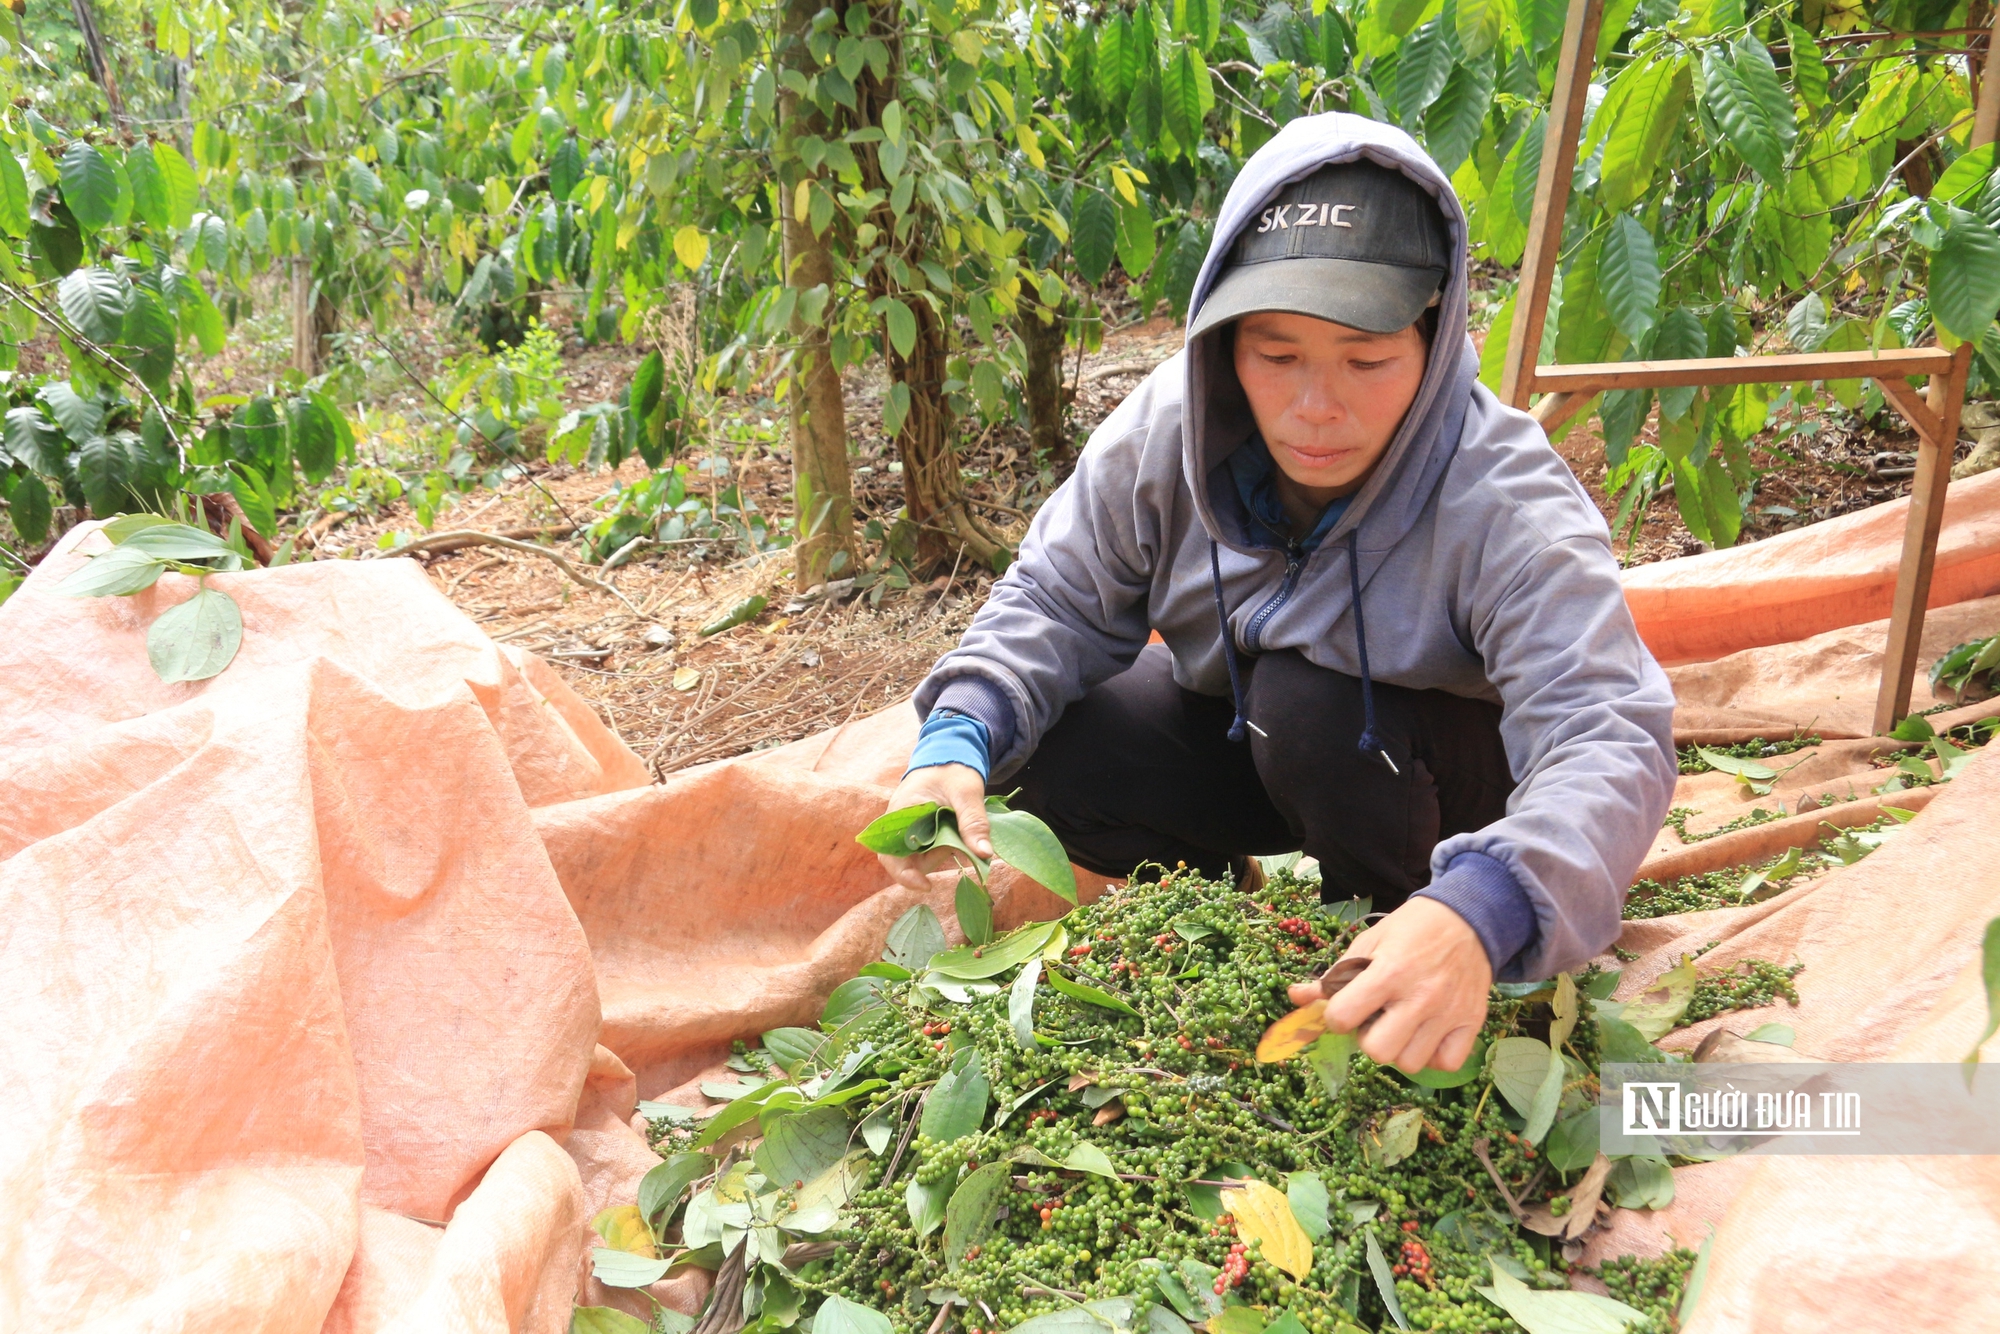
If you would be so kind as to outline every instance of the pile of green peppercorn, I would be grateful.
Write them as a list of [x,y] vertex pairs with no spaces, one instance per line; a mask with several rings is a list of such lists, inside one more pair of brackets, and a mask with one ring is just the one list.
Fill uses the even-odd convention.
[[[803,1265],[795,1278],[808,1310],[833,1293],[881,1313],[906,1334],[993,1334],[1102,1298],[1162,1304],[1162,1270],[1219,1330],[1251,1334],[1291,1316],[1306,1334],[1397,1328],[1389,1297],[1413,1330],[1518,1331],[1501,1307],[1478,1292],[1500,1267],[1535,1288],[1568,1287],[1561,1245],[1515,1227],[1493,1175],[1523,1204],[1561,1194],[1577,1180],[1549,1170],[1519,1133],[1524,1124],[1484,1073],[1454,1088],[1431,1088],[1357,1054],[1332,1078],[1304,1059],[1261,1065],[1253,1056],[1263,1029],[1292,1010],[1285,989],[1331,964],[1363,925],[1352,905],[1321,905],[1318,882],[1280,872],[1251,897],[1183,870],[1121,888],[1070,914],[1041,959],[1025,1046],[1016,968],[956,1001],[926,986],[925,973],[884,986],[878,1003],[842,1024],[843,1048],[870,1052],[868,1071],[886,1084],[847,1106],[858,1138],[864,1120],[892,1131],[865,1163],[832,1254]],[[919,1236],[912,1220],[912,1190],[952,1186],[985,1165],[1007,1162],[1009,1179],[992,1225],[960,1255],[948,1254],[944,1227]],[[1312,1244],[1306,1273],[1284,1273],[1238,1227],[1219,1192],[1249,1177],[1287,1194]],[[925,1100],[968,1046],[991,1089],[977,1131],[943,1144],[917,1131]],[[1548,1035],[1550,991],[1524,996],[1495,990],[1482,1039]],[[1413,1152],[1386,1164],[1363,1153],[1366,1135],[1411,1109],[1422,1114]],[[1670,1271],[1615,1271],[1649,1312],[1675,1303],[1686,1265]],[[1596,1070],[1594,1027],[1583,1022],[1566,1045],[1584,1072]],[[1116,1175],[1061,1166],[1081,1144],[1099,1150]],[[1075,998],[1086,987],[1118,1005]],[[1050,985],[1049,971],[1073,985],[1067,994]],[[1252,1308],[1238,1317],[1213,1310],[1216,1305]]]

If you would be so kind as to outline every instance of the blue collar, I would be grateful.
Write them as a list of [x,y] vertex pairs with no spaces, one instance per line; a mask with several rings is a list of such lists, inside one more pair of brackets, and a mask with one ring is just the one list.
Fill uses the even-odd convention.
[[[1243,444],[1228,456],[1226,463],[1237,493],[1256,526],[1261,527],[1281,548],[1292,549],[1291,526],[1277,491],[1277,468],[1260,433],[1253,432]],[[1352,498],[1348,496],[1332,500],[1321,513],[1312,530],[1297,546],[1305,554],[1314,551],[1340,519]]]

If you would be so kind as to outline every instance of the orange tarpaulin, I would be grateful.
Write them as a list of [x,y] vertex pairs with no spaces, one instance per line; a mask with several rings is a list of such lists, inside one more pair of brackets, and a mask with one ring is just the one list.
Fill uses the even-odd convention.
[[[1642,637],[1664,665],[1710,660],[1762,645],[1790,644],[1835,628],[1886,618],[1890,613],[1909,505],[1906,497],[1736,548],[1641,566],[1625,573],[1626,595]],[[1949,486],[1929,602],[1935,608],[2000,593],[2000,471],[1991,471]]]
[[[408,562],[333,562],[211,578],[244,607],[245,645],[230,670],[205,684],[164,685],[146,665],[144,628],[194,587],[178,575],[133,598],[65,599],[52,587],[104,539],[79,531],[0,610],[0,1070],[0,1327],[559,1331],[573,1297],[642,1307],[587,1280],[588,1219],[632,1194],[652,1155],[630,1123],[634,1099],[680,1088],[724,1055],[731,1039],[814,1018],[826,991],[877,954],[887,927],[917,896],[891,887],[851,833],[880,810],[915,732],[906,706],[794,745],[647,783],[642,766],[546,666],[490,642]],[[1792,948],[1803,958],[1800,1048],[1863,1032],[1871,1054],[1925,1040],[1954,1058],[1977,1029],[1972,944],[2000,897],[1985,829],[1997,770],[1978,761],[1875,858],[1750,910],[1631,924],[1632,987],[1695,936],[1767,958]],[[1833,1162],[1819,1177],[1787,1164],[1691,1170],[1673,1221],[1685,1230],[1734,1201],[1711,1273],[1717,1311],[1756,1310],[1762,1200],[1791,1201],[1859,1169]],[[1824,681],[1770,664],[1704,707],[1787,721]],[[1055,914],[1056,899],[1004,873],[996,884],[1001,924]],[[1787,1283],[1837,1285],[1860,1261],[1838,1247],[1811,1264],[1788,1260]],[[1976,1173],[1918,1182],[1950,1208],[1996,1203]],[[1721,590],[1777,540],[1702,560]],[[703,1296],[699,1277],[657,1286],[661,1299],[691,1311]],[[1910,877],[1948,877],[1915,908],[1891,896]],[[1718,653],[1755,647],[1760,620],[1746,618],[1736,640],[1707,629]],[[1637,1247],[1659,1245],[1657,1219],[1621,1222]],[[1843,659],[1848,676],[1870,668],[1869,629]],[[1797,695],[1766,708],[1755,685],[1766,678]],[[1902,939],[1884,941],[1885,912],[1911,915]],[[1858,1201],[1880,1201],[1878,1180],[1855,1176]],[[951,921],[946,881],[931,901]]]

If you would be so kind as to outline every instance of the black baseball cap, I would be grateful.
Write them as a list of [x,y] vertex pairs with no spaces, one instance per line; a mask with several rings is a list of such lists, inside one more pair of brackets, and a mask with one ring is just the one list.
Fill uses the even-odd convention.
[[1392,333],[1410,326],[1437,297],[1451,268],[1449,228],[1432,195],[1401,172],[1366,160],[1328,166],[1285,187],[1240,233],[1213,288],[1187,333],[1190,339],[1248,314],[1267,311],[1299,313],[1375,333]]

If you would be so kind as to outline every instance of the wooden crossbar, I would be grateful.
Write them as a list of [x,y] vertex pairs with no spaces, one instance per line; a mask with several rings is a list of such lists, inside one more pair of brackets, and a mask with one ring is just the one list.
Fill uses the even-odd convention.
[[1610,390],[1702,385],[1726,385],[1949,374],[1953,361],[1952,352],[1936,347],[1891,350],[1745,357],[1536,366],[1529,392],[1597,393]]
[[[1872,378],[1921,438],[1874,722],[1876,732],[1887,732],[1908,711],[1971,355],[1971,345],[1855,352],[1568,365],[1537,365],[1553,278],[1557,268],[1574,164],[1597,46],[1603,0],[1569,0],[1533,206],[1530,217],[1498,397],[1553,431],[1607,390]],[[1978,70],[1978,94],[1968,149],[1990,144],[2000,135],[2000,78],[1992,77],[1994,57],[2000,57],[2000,5],[1995,5],[1984,67]],[[1921,394],[1907,382],[1913,376],[1927,376],[1927,390]]]

